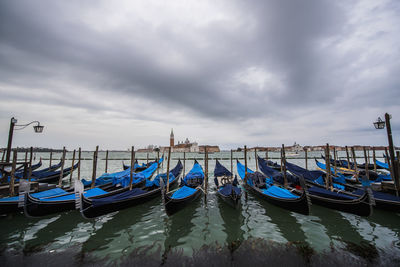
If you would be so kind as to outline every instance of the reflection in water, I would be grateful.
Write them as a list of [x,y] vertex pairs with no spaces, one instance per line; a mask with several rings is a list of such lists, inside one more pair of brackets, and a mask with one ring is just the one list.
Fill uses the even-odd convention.
[[366,240],[358,233],[356,228],[345,219],[344,215],[345,213],[332,210],[325,208],[318,208],[313,211],[313,215],[320,217],[320,222],[326,229],[326,233],[334,242],[334,240],[347,242],[351,241],[357,243],[366,242]]
[[[108,253],[113,252],[121,251],[130,246],[134,243],[134,238],[144,234],[143,231],[137,232],[133,232],[132,226],[138,223],[144,215],[152,211],[152,209],[160,204],[159,199],[155,199],[150,202],[117,212],[102,216],[99,217],[93,220],[89,220],[94,226],[102,220],[106,219],[106,222],[102,223],[101,228],[97,229],[82,245],[82,252],[86,252],[95,251],[104,256]],[[118,240],[117,243],[113,241]]]
[[26,251],[33,250],[37,251],[38,249],[42,250],[46,248],[44,247],[51,244],[59,237],[64,236],[74,228],[80,222],[84,220],[77,211],[72,211],[70,212],[65,212],[61,214],[58,214],[53,217],[55,220],[49,223],[43,228],[36,232],[35,236],[25,242],[25,246],[24,250]]
[[[379,220],[379,212],[376,217],[374,216],[370,219],[342,213],[346,220],[356,228],[360,235],[377,247],[385,249],[388,248],[395,247],[398,249],[400,248],[399,237],[398,226],[393,229],[384,226],[385,224],[382,225],[377,222],[381,221]],[[395,216],[389,216],[385,211],[385,222],[389,227],[393,221],[398,216],[391,214]]]
[[226,244],[229,245],[235,242],[242,242],[244,239],[244,231],[242,228],[244,224],[245,218],[242,214],[242,211],[240,205],[238,209],[234,209],[222,200],[218,198],[218,208],[223,221],[222,226],[223,226],[223,230],[226,234]]
[[165,236],[164,247],[165,251],[169,251],[170,249],[178,247],[186,244],[185,237],[189,236],[195,227],[195,225],[193,222],[196,212],[196,210],[201,204],[198,198],[197,200],[184,208],[177,213],[169,217],[166,217],[164,225],[165,231]]
[[271,204],[267,203],[263,203],[268,215],[271,219],[271,223],[275,224],[279,228],[281,233],[286,240],[290,242],[301,241],[305,241],[306,239],[304,232],[301,228],[301,226],[296,219],[296,216],[304,216],[281,208]]
[[29,220],[21,213],[17,213],[13,214],[10,214],[6,216],[0,216],[0,247],[1,251],[4,248],[9,247],[17,249],[23,247],[23,242],[26,231],[32,227],[38,222],[42,220],[38,219],[33,219]]

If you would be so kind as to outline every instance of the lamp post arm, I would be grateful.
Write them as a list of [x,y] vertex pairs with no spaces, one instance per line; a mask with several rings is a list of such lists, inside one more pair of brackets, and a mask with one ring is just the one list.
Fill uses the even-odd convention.
[[39,121],[33,121],[27,124],[18,125],[16,124],[13,126],[17,127],[21,127],[23,128],[14,129],[17,130],[21,130],[34,123],[37,123],[39,127],[40,123]]

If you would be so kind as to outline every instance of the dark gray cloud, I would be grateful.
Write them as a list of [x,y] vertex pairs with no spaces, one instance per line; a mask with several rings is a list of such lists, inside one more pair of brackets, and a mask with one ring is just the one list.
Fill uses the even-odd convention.
[[[302,127],[312,127],[325,121],[330,114],[338,113],[328,119],[334,125],[355,123],[350,119],[363,113],[366,107],[373,106],[375,114],[383,114],[386,107],[392,112],[400,111],[396,99],[400,96],[398,72],[399,68],[399,30],[391,27],[399,22],[394,10],[399,10],[399,4],[394,1],[378,3],[363,1],[349,4],[344,1],[286,1],[271,0],[267,1],[228,1],[220,5],[210,5],[199,11],[187,5],[185,10],[175,10],[167,5],[152,13],[142,12],[138,3],[133,2],[129,10],[115,8],[105,2],[94,3],[42,1],[1,1],[0,6],[0,86],[4,88],[3,101],[19,101],[79,108],[95,112],[115,112],[121,116],[137,116],[146,119],[153,117],[151,106],[158,106],[186,114],[187,119],[219,120],[221,126],[251,120],[253,124],[268,123],[279,120]],[[127,104],[130,99],[149,103],[148,109],[130,109]],[[99,96],[110,95],[125,104],[99,103]],[[19,95],[7,88],[24,88],[33,94]],[[262,129],[254,128],[248,135],[262,137]],[[168,118],[159,118],[152,121],[169,122]],[[303,121],[299,116],[307,117],[315,122]],[[80,90],[86,90],[85,94],[79,99]],[[362,123],[369,121],[371,117],[365,116]],[[179,17],[180,12],[189,12]]]

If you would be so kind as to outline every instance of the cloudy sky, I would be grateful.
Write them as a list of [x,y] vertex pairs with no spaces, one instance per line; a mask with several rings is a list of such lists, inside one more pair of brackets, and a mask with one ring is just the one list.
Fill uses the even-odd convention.
[[15,116],[20,124],[38,120],[46,127],[43,134],[34,134],[31,128],[15,132],[13,145],[20,146],[62,147],[92,149],[98,144],[103,149],[125,149],[133,145],[138,148],[149,144],[168,145],[170,129],[174,129],[176,141],[188,138],[201,144],[219,144],[223,149],[245,145],[276,146],[297,142],[303,145],[332,144],[387,145],[385,131],[374,130],[372,123],[386,112],[393,114],[392,125],[395,144],[399,145],[400,126],[400,1],[371,0],[353,1],[310,0],[220,1],[53,1],[24,1],[2,0],[0,7],[0,142],[6,146],[10,117]]

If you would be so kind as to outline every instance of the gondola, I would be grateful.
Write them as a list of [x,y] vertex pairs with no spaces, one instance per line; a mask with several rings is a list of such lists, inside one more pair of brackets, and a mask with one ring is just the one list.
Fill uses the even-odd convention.
[[389,170],[389,164],[378,160],[375,160],[377,166],[381,167],[383,169]]
[[[112,212],[120,210],[146,202],[149,200],[161,195],[161,190],[162,186],[166,186],[167,174],[165,173],[156,176],[152,181],[147,180],[145,186],[141,188],[135,188],[121,193],[106,197],[102,197],[90,199],[81,194],[80,204],[81,213],[84,218],[93,218]],[[176,185],[183,168],[181,161],[179,161],[175,167],[170,171],[169,178],[169,186],[172,187]],[[163,179],[163,183],[160,184],[160,179]]]
[[[46,170],[41,170],[33,172],[32,173],[30,177],[30,181],[35,181],[41,183],[51,183],[58,182],[60,177],[61,171],[51,171],[46,168]],[[63,178],[67,176],[78,167],[78,163],[77,163],[72,167],[70,167],[63,169]],[[23,178],[23,173],[17,176],[16,177],[15,182],[19,182],[18,181]],[[9,181],[9,176],[8,179]]]
[[307,190],[303,190],[302,194],[299,196],[290,192],[290,191],[284,188],[275,185],[273,179],[267,177],[262,173],[257,171],[255,172],[248,168],[247,169],[247,177],[245,177],[245,166],[238,161],[237,162],[237,170],[239,175],[244,182],[244,187],[251,192],[270,203],[285,209],[299,213],[307,215],[310,213],[310,201],[308,195]]
[[[12,197],[0,198],[0,215],[5,214],[21,211],[23,206],[19,207],[18,204],[19,200],[19,196],[16,196]],[[60,188],[55,188],[48,190],[31,194],[33,197],[38,198],[47,197],[51,197],[59,195],[64,195],[68,193],[67,191]]]
[[304,178],[307,184],[309,193],[312,203],[329,208],[362,216],[371,216],[373,211],[374,199],[371,190],[365,190],[361,196],[354,196],[341,192],[345,188],[339,189],[335,188],[331,191],[326,189],[324,179],[325,174],[321,171],[309,171],[292,163],[285,161],[286,169],[296,176]]
[[227,169],[216,159],[216,165],[214,171],[214,182],[216,186],[217,190],[217,194],[224,202],[228,203],[231,207],[237,208],[240,202],[241,197],[242,193],[238,185],[237,177],[233,178],[233,174]]
[[[149,167],[152,164],[158,161],[156,160],[145,163],[139,164],[137,159],[136,158],[134,165],[134,171],[137,172],[142,171]],[[130,168],[130,166],[129,165],[125,165],[123,161],[123,169],[126,170]],[[164,156],[163,155],[160,159],[159,157],[159,164],[161,164],[164,158]]]
[[[25,194],[24,205],[24,212],[27,217],[37,217],[65,211],[72,210],[75,208],[75,194],[69,192],[63,195],[58,195],[54,197],[35,197],[29,193]],[[104,184],[99,187],[87,190],[83,193],[86,198],[100,198],[107,197],[124,192],[129,190],[130,176],[124,176],[113,180],[113,182]],[[134,173],[133,180],[136,183],[132,184],[134,188],[143,186],[146,179],[144,173],[147,169],[144,172]],[[148,177],[149,179],[156,170],[159,164],[155,163],[152,165],[151,173]]]
[[188,174],[181,181],[180,187],[176,190],[165,193],[163,192],[164,205],[167,215],[170,216],[174,214],[199,197],[203,191],[202,187],[204,183],[204,179],[205,177],[204,172],[200,164],[196,160],[192,168]]
[[[385,193],[372,190],[373,195],[376,203],[375,208],[396,212],[400,212],[400,197]],[[354,196],[359,196],[363,195],[364,191],[363,189],[355,186],[344,183],[341,184],[345,186],[346,192]],[[390,174],[388,178],[386,175],[380,175],[373,181],[368,181],[364,180],[363,183],[365,184],[369,184],[372,182],[379,182],[389,180],[391,181]],[[326,165],[316,160],[317,166],[324,170],[326,169]]]
[[[58,182],[59,178],[60,178],[61,170],[59,171],[49,171],[45,172],[39,171],[32,173],[31,177],[31,181],[36,181],[42,183],[51,183]],[[70,167],[63,169],[63,178],[67,176],[76,169],[77,169],[78,165],[78,163],[77,163],[72,167]]]
[[[348,168],[350,164],[350,168],[353,169],[354,169],[354,162],[349,162],[346,160],[336,160],[336,165],[337,167]],[[374,170],[375,167],[374,164],[369,163],[367,166],[369,170]],[[360,169],[364,169],[365,171],[365,163],[361,164],[357,164],[357,168]],[[331,158],[330,157],[330,162],[333,166],[335,164],[335,160]],[[326,160],[324,155],[321,155],[322,159]],[[378,168],[380,168],[379,165]]]
[[[36,164],[32,165],[30,169],[31,171],[35,171],[36,170],[42,166],[42,159],[40,158],[39,162]],[[20,166],[16,171],[16,175],[19,174],[23,174],[24,172],[24,165]],[[29,171],[29,168],[26,170]]]
[[[130,168],[129,168],[122,171],[113,173],[105,173],[103,174],[95,180],[95,186],[101,186],[122,183],[129,183],[130,172]],[[136,178],[138,178],[137,181],[134,181],[136,187],[140,187],[144,185],[146,179],[149,179],[155,172],[159,167],[163,160],[164,159],[160,157],[158,165],[156,161],[152,162],[148,167],[144,169],[139,168],[133,170],[135,174],[141,173],[142,177],[135,175]],[[82,182],[85,188],[91,186],[92,182],[93,181],[89,180],[81,179]]]

